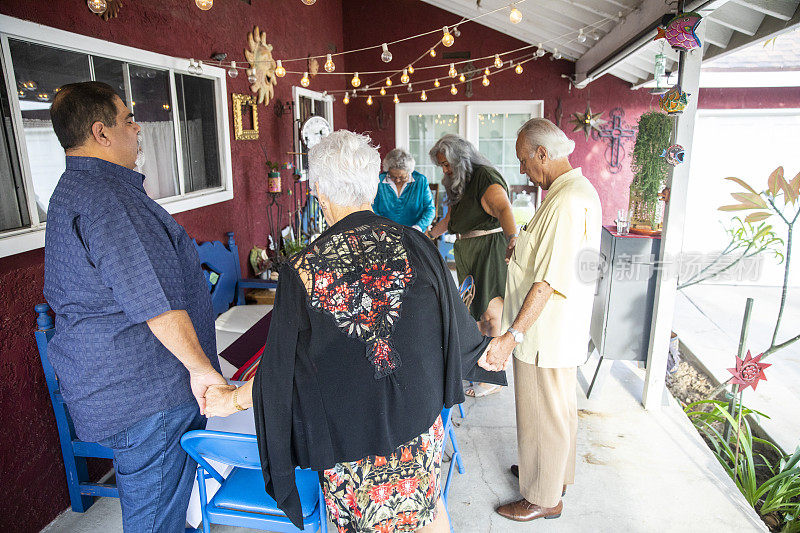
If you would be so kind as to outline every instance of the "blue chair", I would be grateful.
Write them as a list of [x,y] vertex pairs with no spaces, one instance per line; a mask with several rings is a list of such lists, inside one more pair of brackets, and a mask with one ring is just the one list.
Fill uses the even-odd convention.
[[[324,497],[317,472],[299,468],[294,472],[302,509],[304,529],[298,530],[278,507],[276,501],[265,492],[256,436],[205,430],[196,430],[185,433],[181,439],[182,448],[198,463],[197,475],[204,533],[209,533],[211,523],[282,532],[316,532],[327,533],[327,522]],[[211,460],[234,466],[231,472],[225,479],[207,460]],[[221,486],[211,500],[207,499],[206,480],[214,478]]]
[[453,450],[450,460],[450,464],[447,473],[445,484],[441,496],[444,502],[450,524],[451,533],[453,532],[453,528],[449,513],[448,504],[448,498],[454,464],[460,474],[464,474],[465,472],[459,447],[455,435],[451,418],[451,408],[444,408],[441,412],[441,416],[446,437],[449,436]]
[[49,314],[50,308],[47,303],[35,305],[35,310],[38,315],[35,336],[47,385],[55,415],[66,475],[72,511],[85,512],[92,504],[95,496],[120,497],[116,485],[90,482],[88,475],[86,457],[113,459],[113,450],[96,443],[81,441],[76,435],[73,423],[59,387],[58,377],[49,361],[47,353],[48,344],[54,333],[54,319]]

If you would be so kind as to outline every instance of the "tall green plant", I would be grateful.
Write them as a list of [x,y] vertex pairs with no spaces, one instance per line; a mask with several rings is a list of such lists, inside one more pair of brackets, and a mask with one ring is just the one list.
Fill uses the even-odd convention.
[[668,175],[669,166],[662,154],[669,146],[673,123],[670,117],[660,112],[651,111],[644,114],[640,118],[638,124],[638,131],[632,157],[632,168],[635,174],[630,188],[640,191],[643,200],[649,203],[657,201],[659,194]]

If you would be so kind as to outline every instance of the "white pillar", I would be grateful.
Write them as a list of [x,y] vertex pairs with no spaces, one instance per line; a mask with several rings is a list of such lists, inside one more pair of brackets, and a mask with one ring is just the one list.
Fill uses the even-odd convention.
[[[684,162],[673,168],[667,184],[670,189],[670,198],[665,207],[655,296],[648,351],[647,366],[642,403],[647,410],[660,409],[665,391],[665,377],[667,366],[668,351],[677,292],[678,261],[682,248],[693,136],[699,93],[699,81],[703,49],[698,48],[684,54],[684,59],[678,82],[682,90],[690,94],[688,104],[683,113],[677,117],[674,130],[673,143],[682,145],[686,151]],[[696,33],[703,42],[705,24],[701,23]]]

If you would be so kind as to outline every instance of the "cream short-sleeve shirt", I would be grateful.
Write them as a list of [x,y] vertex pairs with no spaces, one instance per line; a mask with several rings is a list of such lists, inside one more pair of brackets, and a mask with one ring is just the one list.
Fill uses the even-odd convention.
[[519,237],[512,257],[509,263],[503,311],[503,329],[510,327],[516,318],[529,291],[535,282],[545,281],[555,290],[539,317],[525,334],[525,340],[515,348],[514,354],[520,361],[546,368],[577,367],[586,361],[589,331],[595,288],[592,276],[580,276],[581,261],[594,262],[599,255],[602,219],[600,199],[595,189],[583,175],[579,167],[558,177],[548,191],[545,199]]

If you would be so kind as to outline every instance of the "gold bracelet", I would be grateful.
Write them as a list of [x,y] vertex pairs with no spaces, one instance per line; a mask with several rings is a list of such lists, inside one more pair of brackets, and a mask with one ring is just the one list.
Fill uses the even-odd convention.
[[234,390],[233,399],[233,404],[237,411],[242,411],[246,409],[238,403],[238,393],[239,389],[238,387]]

